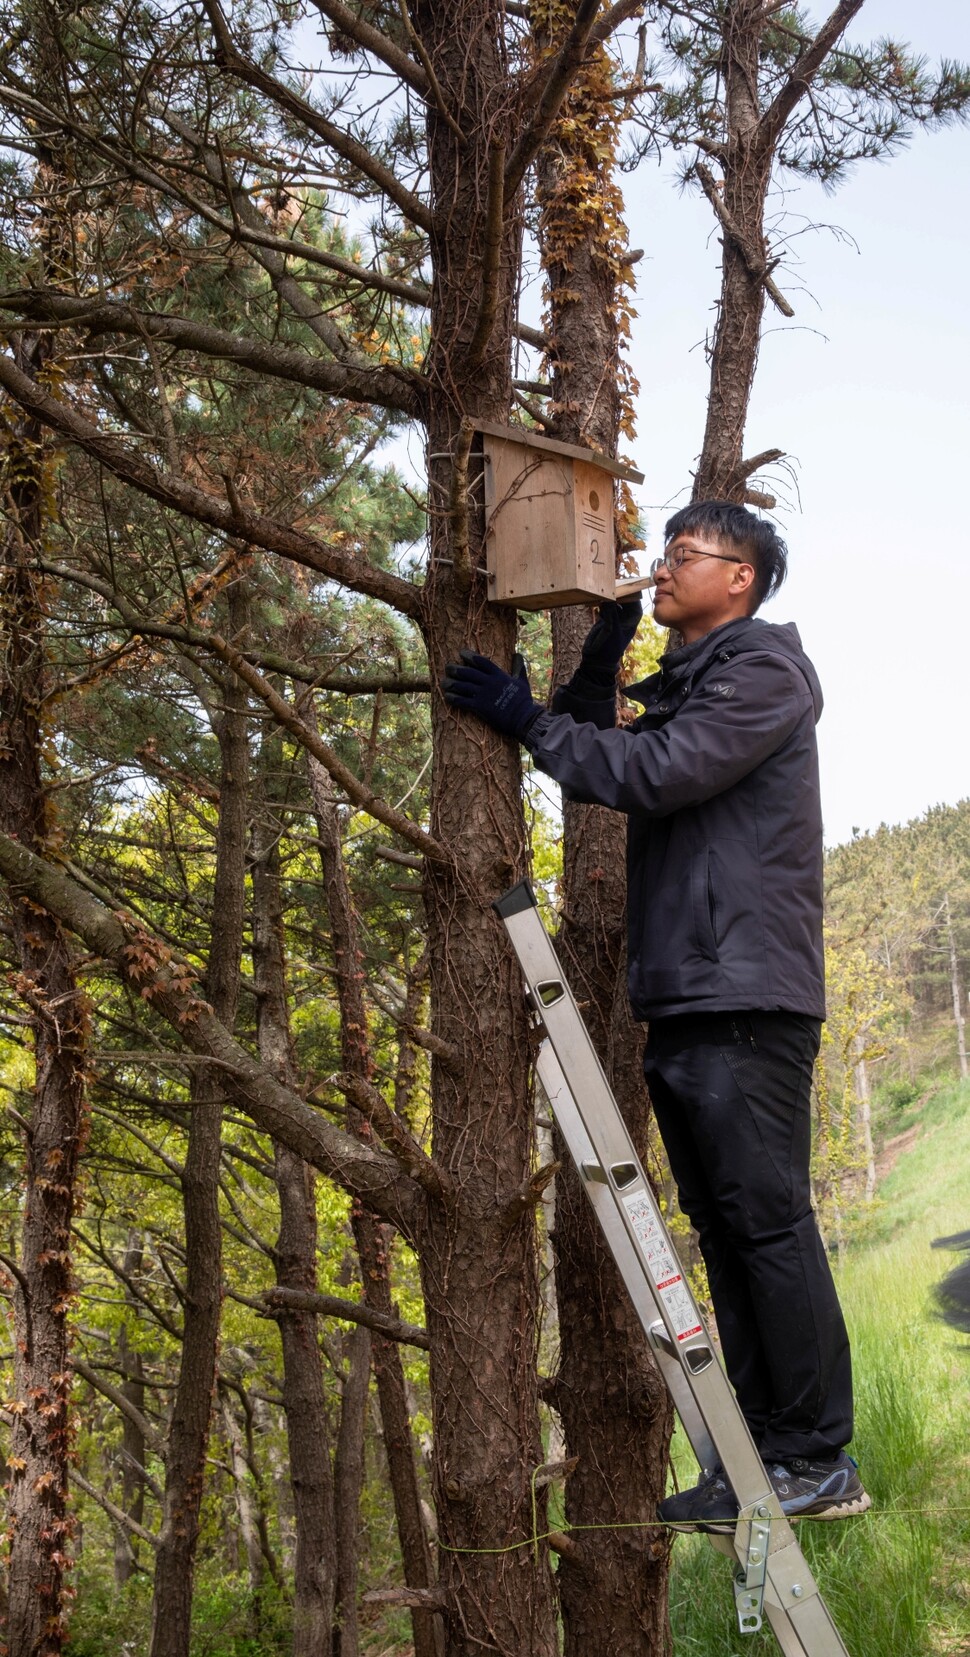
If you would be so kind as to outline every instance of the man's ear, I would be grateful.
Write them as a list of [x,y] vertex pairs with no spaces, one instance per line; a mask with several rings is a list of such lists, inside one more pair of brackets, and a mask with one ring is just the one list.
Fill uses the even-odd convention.
[[753,565],[745,562],[741,562],[734,566],[732,577],[728,590],[733,595],[747,594],[750,599],[756,573]]

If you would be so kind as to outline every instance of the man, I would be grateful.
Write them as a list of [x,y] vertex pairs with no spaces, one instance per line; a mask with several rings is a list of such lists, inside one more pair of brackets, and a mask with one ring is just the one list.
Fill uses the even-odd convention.
[[[519,740],[570,796],[628,813],[629,989],[634,1015],[650,1024],[645,1054],[646,1079],[683,1208],[698,1231],[728,1375],[785,1512],[839,1519],[871,1505],[846,1446],[852,1435],[851,1369],[846,1330],[810,1201],[810,1090],[824,1010],[822,935],[822,840],[815,730],[822,703],[818,682],[794,627],[768,625],[754,614],[787,573],[786,546],[771,526],[731,502],[695,502],[666,524],[665,556],[655,564],[654,617],[683,640],[654,676],[629,690],[646,710],[631,726],[615,727],[616,673],[641,615],[639,604],[605,604],[584,646],[580,667],[548,711],[534,701],[522,668],[510,677],[487,658],[465,651],[443,681],[447,701]],[[660,1518],[683,1528],[730,1526],[739,1509],[721,1468],[701,1483],[660,1503]]]

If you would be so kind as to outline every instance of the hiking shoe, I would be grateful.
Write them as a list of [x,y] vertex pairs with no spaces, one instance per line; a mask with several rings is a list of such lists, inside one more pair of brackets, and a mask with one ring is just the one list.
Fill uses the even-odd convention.
[[871,1499],[862,1485],[854,1460],[843,1450],[834,1461],[824,1462],[793,1458],[784,1463],[775,1463],[767,1467],[772,1485],[786,1516],[793,1519],[804,1517],[828,1520],[839,1519],[863,1513],[871,1506]]
[[739,1507],[733,1491],[727,1481],[723,1468],[719,1463],[711,1473],[696,1486],[666,1497],[658,1505],[658,1518],[670,1527],[685,1531],[732,1533],[738,1517]]

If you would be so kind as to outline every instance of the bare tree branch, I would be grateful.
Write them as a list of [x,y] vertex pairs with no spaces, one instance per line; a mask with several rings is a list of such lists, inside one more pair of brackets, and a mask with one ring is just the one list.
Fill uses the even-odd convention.
[[769,448],[749,458],[744,459],[738,469],[738,479],[746,479],[764,467],[773,464],[784,457],[784,451],[777,448]]
[[264,1291],[260,1301],[247,1297],[246,1304],[260,1307],[264,1314],[276,1315],[279,1311],[289,1309],[302,1310],[361,1324],[388,1338],[426,1350],[430,1350],[430,1340],[424,1329],[383,1313],[363,1303],[303,1290],[274,1287]]
[[382,1139],[411,1177],[430,1195],[437,1200],[453,1205],[455,1194],[453,1184],[447,1174],[432,1161],[417,1143],[407,1126],[391,1109],[378,1089],[363,1077],[346,1072],[332,1078],[335,1084],[345,1096],[371,1123]]
[[134,1424],[154,1453],[164,1461],[166,1454],[166,1445],[162,1436],[140,1409],[122,1392],[83,1359],[75,1354],[71,1358],[71,1368],[94,1389],[107,1399]]
[[158,1538],[125,1512],[94,1486],[88,1482],[76,1468],[71,1467],[68,1475],[72,1483],[98,1504],[112,1521],[154,1549],[158,1548]]
[[554,1161],[537,1169],[503,1205],[503,1221],[510,1226],[515,1223],[541,1200],[544,1192],[562,1168],[561,1161]]
[[791,305],[778,288],[771,275],[770,267],[763,254],[753,249],[741,229],[735,222],[726,205],[710,170],[701,161],[694,161],[694,171],[705,194],[726,234],[739,250],[751,277],[762,284],[778,310],[790,319],[795,313]]
[[624,21],[642,14],[645,8],[645,0],[616,0],[615,4],[608,8],[593,30],[591,38],[599,43],[605,42]]
[[370,1605],[384,1605],[390,1607],[407,1607],[415,1609],[442,1611],[446,1609],[449,1603],[449,1596],[440,1588],[400,1587],[366,1591],[362,1596],[362,1603]]
[[427,76],[432,99],[439,113],[463,146],[467,143],[466,137],[454,116],[448,108],[430,56],[413,26],[406,0],[399,0],[399,9],[405,26]]

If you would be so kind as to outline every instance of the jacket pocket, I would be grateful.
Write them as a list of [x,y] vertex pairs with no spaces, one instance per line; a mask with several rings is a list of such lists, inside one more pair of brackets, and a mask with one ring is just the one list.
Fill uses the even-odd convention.
[[707,847],[693,856],[691,867],[691,896],[694,938],[698,949],[705,958],[716,963],[719,958],[717,929],[718,909],[718,898],[715,880],[715,864],[711,848]]

